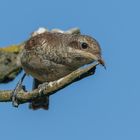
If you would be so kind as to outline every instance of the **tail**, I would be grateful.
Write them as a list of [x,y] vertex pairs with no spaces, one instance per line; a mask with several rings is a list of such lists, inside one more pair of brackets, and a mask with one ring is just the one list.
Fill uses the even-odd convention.
[[[41,108],[47,110],[49,109],[49,96],[44,96],[46,97],[40,97],[34,100],[29,104],[29,108],[34,110],[41,109]],[[38,87],[38,85],[43,83],[41,83],[41,82],[36,79],[34,79],[33,84],[33,89],[39,88]]]
[[49,109],[49,96],[45,97],[47,96],[43,97],[41,97],[34,100],[29,104],[29,108],[34,110],[41,109],[41,108],[47,110]]

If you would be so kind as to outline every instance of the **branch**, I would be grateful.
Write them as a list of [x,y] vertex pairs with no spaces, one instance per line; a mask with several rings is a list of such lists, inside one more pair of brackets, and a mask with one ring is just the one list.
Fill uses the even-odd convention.
[[[39,88],[32,91],[28,92],[23,89],[17,94],[17,99],[19,104],[21,104],[29,102],[41,96],[46,96],[51,95],[62,89],[71,84],[74,82],[76,82],[84,78],[94,74],[96,66],[99,64],[97,63],[95,64],[93,64],[85,68],[79,69],[77,69],[77,70],[62,78],[56,81],[51,82],[42,84]],[[0,102],[9,102],[11,101],[12,91],[13,90],[3,90],[5,91],[0,91]]]

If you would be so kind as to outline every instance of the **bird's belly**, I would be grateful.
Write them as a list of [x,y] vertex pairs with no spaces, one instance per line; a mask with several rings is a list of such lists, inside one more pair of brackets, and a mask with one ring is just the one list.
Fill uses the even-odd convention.
[[43,67],[39,67],[38,65],[38,67],[34,65],[31,65],[27,63],[26,64],[22,64],[22,66],[26,73],[30,75],[38,80],[42,82],[48,82],[57,80],[67,75],[73,71],[74,70],[70,69],[66,66],[59,64],[52,65]]
[[35,55],[30,52],[31,53],[27,53],[26,51],[24,51],[21,56],[21,63],[22,67],[25,71],[26,73],[31,75],[34,79],[35,78],[40,81],[43,82],[47,81],[48,82],[52,81],[57,80],[65,76],[75,70],[76,69],[70,66],[58,63],[55,63],[55,62],[48,59],[47,61],[47,59],[43,59],[43,57],[39,57],[38,55]]

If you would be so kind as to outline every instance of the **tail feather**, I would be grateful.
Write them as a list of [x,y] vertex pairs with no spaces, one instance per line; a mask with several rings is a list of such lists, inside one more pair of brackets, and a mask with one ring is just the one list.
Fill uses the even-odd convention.
[[[40,97],[34,100],[29,104],[29,108],[34,110],[41,109],[41,108],[47,110],[49,109],[49,96],[45,97],[47,96],[43,97]],[[39,88],[38,87],[38,85],[43,83],[34,78],[33,83],[33,89]]]
[[45,97],[41,97],[34,100],[29,104],[29,108],[34,110],[41,109],[41,108],[47,110],[49,109],[49,96]]

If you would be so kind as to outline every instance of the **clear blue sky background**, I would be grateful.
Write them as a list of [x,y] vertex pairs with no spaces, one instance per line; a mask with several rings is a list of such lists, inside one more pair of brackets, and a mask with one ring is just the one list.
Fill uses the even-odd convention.
[[[25,0],[21,1],[17,0],[0,0],[0,45],[1,47],[22,42],[28,38],[31,32],[35,30],[39,27],[58,28],[65,30],[72,27],[78,27],[81,29],[82,33],[91,35],[97,39],[100,43],[103,51],[103,56],[106,61],[107,68],[106,72],[101,66],[98,66],[95,76],[92,76],[70,86],[51,97],[50,106],[50,110],[46,111],[42,110],[36,111],[29,110],[27,104],[21,105],[18,109],[11,106],[11,103],[0,103],[0,139],[9,140],[19,140],[31,139],[36,140],[40,139],[59,140],[131,140],[140,140],[140,62],[139,64],[140,56],[140,0],[68,0]],[[19,75],[17,79],[7,85],[1,84],[0,89],[13,89],[21,75]],[[30,77],[25,80],[26,86],[31,87],[32,79]]]

